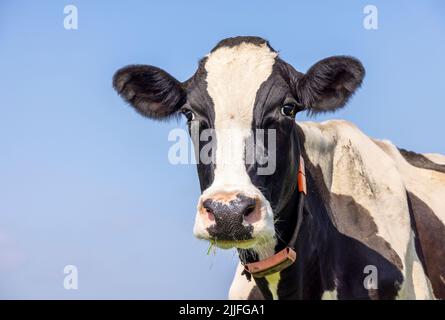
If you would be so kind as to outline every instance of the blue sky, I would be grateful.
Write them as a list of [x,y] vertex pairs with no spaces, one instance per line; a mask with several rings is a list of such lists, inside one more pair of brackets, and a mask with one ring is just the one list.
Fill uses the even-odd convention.
[[[127,107],[111,88],[111,77],[119,67],[134,63],[152,64],[163,68],[181,80],[185,80],[195,71],[198,59],[204,55],[222,38],[238,35],[255,35],[267,38],[282,57],[300,71],[305,71],[319,59],[336,54],[352,55],[360,59],[367,69],[367,76],[361,89],[348,106],[340,112],[319,117],[313,120],[340,118],[352,121],[371,137],[390,139],[400,147],[416,151],[445,153],[445,143],[443,139],[445,52],[445,4],[441,1],[301,1],[156,1],[1,1],[0,9],[0,298],[132,298],[155,299],[181,298],[202,299],[225,298],[238,260],[234,251],[217,251],[216,255],[206,255],[208,245],[193,238],[192,228],[199,189],[195,166],[191,165],[170,165],[166,155],[171,144],[167,139],[168,132],[175,127],[185,127],[184,122],[156,123],[143,118]],[[63,28],[63,7],[68,4],[77,5],[79,15],[79,29],[68,31]],[[366,4],[375,4],[379,11],[379,30],[363,29],[363,9]],[[79,272],[79,290],[64,290],[64,265],[76,265]]]

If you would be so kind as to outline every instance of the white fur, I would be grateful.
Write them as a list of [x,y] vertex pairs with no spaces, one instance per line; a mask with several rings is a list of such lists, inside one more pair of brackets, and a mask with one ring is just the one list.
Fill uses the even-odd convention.
[[231,285],[229,292],[229,300],[247,300],[252,290],[256,285],[255,281],[252,278],[250,282],[242,273],[244,268],[242,264],[238,263],[234,278]]
[[432,153],[423,154],[423,156],[424,156],[430,160],[436,163],[437,164],[441,165],[445,165],[445,156],[441,155],[442,154]]
[[416,300],[428,300],[434,298],[434,297],[430,281],[426,276],[425,278],[425,273],[421,264],[419,260],[415,260],[413,263],[412,273],[413,275],[413,282],[414,292]]
[[[402,177],[407,189],[429,206],[441,222],[445,224],[445,203],[444,199],[445,191],[445,174],[437,171],[424,169],[413,166],[406,161],[395,146],[390,141],[374,141],[391,157]],[[436,162],[441,157],[435,156]]]
[[418,300],[433,299],[434,297],[432,289],[430,282],[425,273],[417,255],[415,248],[415,236],[413,231],[411,231],[411,239],[409,245],[409,250],[407,251],[408,257],[405,259],[406,263],[405,268],[406,266],[406,278],[403,285],[396,298],[402,300],[409,299],[411,300],[416,299]]

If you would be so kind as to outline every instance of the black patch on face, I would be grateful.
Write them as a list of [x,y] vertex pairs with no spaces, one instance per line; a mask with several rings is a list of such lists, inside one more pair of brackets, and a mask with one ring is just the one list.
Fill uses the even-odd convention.
[[445,173],[445,165],[437,164],[421,154],[420,154],[400,148],[399,147],[399,152],[400,152],[407,162],[416,167],[423,169],[433,170],[438,172]]
[[[214,128],[214,121],[215,117],[214,110],[214,105],[213,101],[209,95],[207,89],[207,84],[206,80],[207,74],[205,67],[206,57],[199,62],[199,66],[197,71],[190,79],[186,81],[185,86],[187,94],[187,101],[184,107],[192,110],[195,116],[194,122],[199,125],[199,137],[204,130]],[[195,149],[195,155],[197,158],[197,169],[201,191],[203,191],[210,186],[214,179],[214,175],[215,165],[214,161],[208,164],[203,163],[200,158],[200,152],[204,145],[212,142],[210,137],[209,141],[193,141]]]
[[411,218],[416,237],[416,250],[423,267],[431,283],[435,297],[441,299],[445,299],[445,226],[437,217],[429,206],[412,193],[408,192],[408,196]]
[[203,202],[203,207],[210,211],[213,215],[215,219],[215,224],[208,228],[207,229],[212,239],[219,240],[236,241],[253,239],[252,238],[253,227],[251,225],[245,226],[243,224],[244,218],[249,208],[255,206],[255,200],[242,195],[237,195],[236,199],[232,200],[227,203],[211,199],[208,199]]
[[[262,83],[256,95],[253,113],[252,133],[257,129],[264,129],[265,138],[264,143],[265,153],[269,155],[268,144],[269,140],[268,129],[275,130],[276,138],[276,163],[275,172],[270,175],[258,175],[258,170],[260,166],[256,161],[254,164],[246,164],[246,169],[250,177],[252,182],[264,195],[269,202],[275,214],[279,214],[284,208],[294,193],[296,186],[296,173],[300,151],[298,150],[296,126],[294,119],[281,114],[281,109],[284,104],[290,102],[296,102],[292,89],[292,81],[289,72],[289,65],[279,59],[276,59],[272,72],[268,79]],[[257,145],[256,135],[254,135],[255,143]]]

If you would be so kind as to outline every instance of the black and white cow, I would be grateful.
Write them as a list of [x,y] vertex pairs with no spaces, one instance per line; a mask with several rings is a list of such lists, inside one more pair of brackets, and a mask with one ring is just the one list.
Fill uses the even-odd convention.
[[[278,53],[263,39],[255,37],[236,37],[223,40],[201,61],[195,74],[183,83],[159,68],[146,65],[130,65],[117,71],[112,84],[121,96],[141,114],[152,119],[166,119],[182,112],[190,123],[197,122],[200,131],[213,128],[216,148],[212,150],[215,162],[197,164],[202,194],[198,202],[194,233],[199,238],[209,240],[223,248],[237,247],[241,262],[228,295],[234,299],[266,298],[271,299],[416,299],[445,298],[445,157],[437,154],[422,155],[399,149],[389,142],[371,139],[347,121],[295,122],[295,115],[304,109],[313,114],[341,109],[361,84],[365,71],[361,63],[352,57],[336,56],[319,61],[303,74],[279,58]],[[298,258],[289,267],[264,277],[252,278],[243,269],[243,264],[264,260],[286,247],[296,227],[299,198],[296,179],[300,155],[305,159],[307,190],[301,228],[294,246]],[[255,129],[274,129],[276,134],[276,169],[270,175],[258,175],[258,169],[263,165],[256,162],[247,164],[245,160],[245,145]],[[364,280],[370,267],[377,271],[377,279],[373,286],[365,286]]]

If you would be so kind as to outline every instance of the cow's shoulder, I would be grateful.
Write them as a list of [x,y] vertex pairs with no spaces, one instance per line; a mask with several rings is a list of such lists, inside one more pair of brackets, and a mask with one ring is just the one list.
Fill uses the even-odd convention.
[[[304,122],[299,124],[303,132],[305,154],[315,176],[316,183],[327,190],[329,205],[333,215],[333,219],[340,232],[357,239],[372,247],[376,244],[370,242],[371,234],[377,234],[388,243],[402,261],[406,255],[407,246],[410,240],[410,222],[406,192],[403,180],[393,160],[370,138],[352,123],[342,120],[331,120],[319,123],[313,122]],[[398,226],[392,229],[388,226]]]
[[319,123],[313,122],[303,122],[298,124],[301,130],[305,156],[318,189],[325,189],[325,201],[332,215],[331,219],[339,232],[344,235],[359,241],[378,253],[397,267],[406,279],[401,287],[400,292],[406,297],[415,297],[413,281],[422,282],[428,287],[421,267],[414,280],[412,274],[413,266],[418,264],[418,258],[415,250],[405,182],[394,160],[372,139],[365,134],[356,126],[348,121],[338,120],[332,120]]

